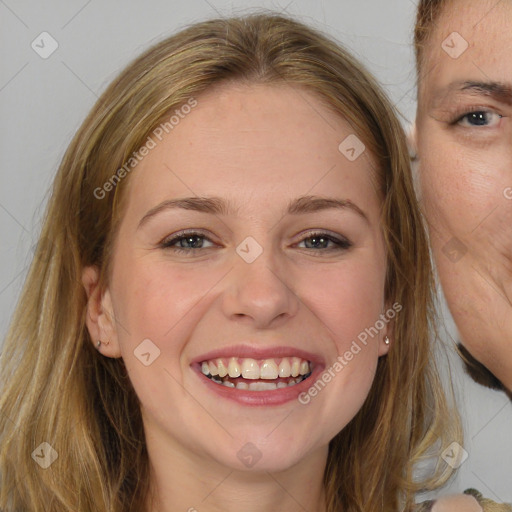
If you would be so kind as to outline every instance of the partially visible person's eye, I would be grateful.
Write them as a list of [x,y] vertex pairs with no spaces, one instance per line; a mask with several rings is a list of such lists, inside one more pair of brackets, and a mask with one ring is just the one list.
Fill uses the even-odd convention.
[[187,232],[179,232],[165,239],[160,243],[160,247],[166,249],[171,249],[176,252],[192,252],[197,250],[210,248],[216,245],[202,233],[195,231],[189,231]]
[[476,110],[465,114],[461,116],[456,120],[456,124],[465,127],[495,127],[499,123],[503,116],[495,112],[487,110]]
[[347,250],[353,245],[349,240],[343,237],[337,237],[325,232],[311,232],[296,245],[302,248],[308,249],[333,251],[334,250]]

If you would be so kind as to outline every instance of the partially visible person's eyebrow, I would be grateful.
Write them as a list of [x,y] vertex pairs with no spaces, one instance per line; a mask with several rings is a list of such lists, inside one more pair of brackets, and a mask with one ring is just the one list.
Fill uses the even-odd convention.
[[503,103],[512,104],[512,85],[499,82],[489,82],[469,81],[464,83],[460,90],[467,91],[480,95],[490,96],[494,99]]
[[[151,209],[141,218],[138,225],[138,229],[142,227],[148,220],[163,211],[171,209],[180,209],[190,210],[218,215],[224,215],[229,214],[232,210],[229,204],[222,199],[214,197],[187,197],[183,198],[166,200]],[[310,213],[328,209],[347,209],[357,214],[369,223],[369,219],[362,209],[350,200],[312,196],[302,196],[290,202],[287,208],[286,214],[294,215]]]
[[458,81],[451,83],[434,94],[433,101],[434,106],[442,105],[445,100],[450,99],[452,95],[460,92],[472,94],[476,96],[484,96],[489,97],[501,103],[512,105],[512,84],[508,84],[500,82],[488,81]]

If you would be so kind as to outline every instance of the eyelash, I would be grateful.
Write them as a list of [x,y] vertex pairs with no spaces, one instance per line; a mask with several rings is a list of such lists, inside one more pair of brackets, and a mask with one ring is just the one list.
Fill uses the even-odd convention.
[[184,248],[180,248],[173,245],[183,240],[190,238],[196,237],[205,239],[211,241],[207,238],[205,234],[197,231],[183,231],[174,235],[170,238],[165,238],[160,244],[161,249],[170,249],[177,253],[189,253],[203,248],[190,248],[188,249]]
[[[201,247],[197,248],[181,248],[174,245],[189,238],[199,238],[207,240],[213,243],[205,234],[197,231],[186,231],[175,234],[170,238],[164,239],[160,244],[161,249],[170,249],[177,253],[189,253],[206,248]],[[301,239],[299,243],[305,242],[307,240],[318,238],[334,243],[338,247],[322,249],[324,251],[345,251],[351,248],[354,244],[344,237],[339,238],[322,231],[307,232],[307,236]],[[302,248],[308,250],[316,250],[312,248]]]
[[490,123],[484,124],[471,124],[470,125],[468,121],[467,124],[463,124],[463,121],[469,119],[470,116],[475,116],[479,115],[480,119],[482,115],[487,116],[493,115],[498,117],[498,123],[504,116],[491,110],[483,108],[479,109],[475,109],[468,112],[465,112],[461,115],[457,115],[455,119],[451,124],[461,126],[465,128],[488,128],[491,126]]
[[[313,231],[307,233],[307,236],[303,237],[299,243],[309,240],[317,238],[324,239],[335,244],[336,247],[328,249],[326,247],[325,251],[345,251],[351,248],[354,245],[347,238],[343,237],[336,237],[325,232],[321,231]],[[306,250],[310,250],[312,248],[305,248]]]

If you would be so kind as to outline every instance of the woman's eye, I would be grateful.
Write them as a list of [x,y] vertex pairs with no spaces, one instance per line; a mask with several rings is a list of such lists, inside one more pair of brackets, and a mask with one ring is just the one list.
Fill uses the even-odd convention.
[[323,233],[316,234],[312,234],[301,241],[297,246],[308,249],[349,249],[352,245],[348,240],[344,239],[339,239],[330,235]]
[[488,127],[492,127],[497,125],[503,116],[494,112],[482,110],[483,111],[476,111],[468,113],[464,115],[457,120],[457,124],[466,127],[479,127],[483,126]]
[[[159,245],[165,249],[170,249],[176,252],[191,252],[201,249],[207,249],[217,245],[211,241],[203,233],[179,233],[162,241]],[[316,250],[348,250],[353,244],[344,238],[338,238],[326,233],[313,233],[300,241],[297,246],[301,248]]]
[[214,246],[214,244],[207,238],[203,235],[198,233],[189,233],[185,234],[179,234],[171,238],[165,240],[160,244],[164,248],[171,248],[178,251],[184,251],[198,249],[202,249]]

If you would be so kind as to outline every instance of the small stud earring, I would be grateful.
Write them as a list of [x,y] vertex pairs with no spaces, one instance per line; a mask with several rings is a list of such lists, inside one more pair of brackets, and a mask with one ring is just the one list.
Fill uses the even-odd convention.
[[390,340],[388,336],[386,335],[384,338],[384,342],[387,346],[388,345],[390,344]]
[[96,346],[97,349],[99,349],[102,343],[101,340],[98,340]]

